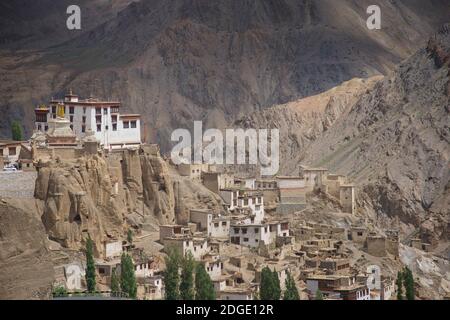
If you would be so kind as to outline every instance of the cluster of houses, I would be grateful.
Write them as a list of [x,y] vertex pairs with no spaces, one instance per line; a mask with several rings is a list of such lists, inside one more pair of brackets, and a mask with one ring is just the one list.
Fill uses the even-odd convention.
[[[161,225],[159,229],[159,242],[165,252],[175,250],[185,257],[189,252],[198,263],[202,264],[213,281],[217,299],[224,300],[252,300],[258,296],[261,271],[266,266],[278,273],[282,290],[288,272],[293,275],[303,296],[313,300],[320,290],[325,299],[352,300],[386,300],[391,298],[395,290],[394,279],[387,277],[374,277],[374,270],[369,268],[363,272],[351,266],[351,257],[344,247],[349,240],[374,257],[398,256],[398,231],[386,231],[383,235],[371,232],[364,227],[354,226],[347,228],[305,221],[294,227],[291,219],[294,213],[301,211],[307,207],[307,199],[310,194],[319,192],[340,205],[342,212],[351,215],[356,213],[355,187],[345,176],[332,174],[326,169],[301,166],[295,176],[276,176],[271,178],[247,177],[237,177],[232,174],[218,171],[215,166],[202,164],[181,164],[176,167],[180,175],[196,181],[221,197],[224,207],[219,213],[209,209],[191,208],[187,224]],[[30,142],[0,142],[0,159],[6,163],[18,163],[21,167],[33,169],[39,162],[57,157],[71,159],[87,154],[96,154],[99,148],[110,151],[141,147],[140,126],[140,116],[135,114],[120,114],[120,102],[99,100],[92,98],[82,100],[70,91],[62,100],[51,100],[48,106],[40,106],[35,109],[36,118],[35,131]],[[134,263],[139,299],[164,299],[164,285],[161,256],[147,257],[142,250],[125,241],[115,240],[104,244],[104,256],[95,260],[100,291],[110,292],[111,277],[114,272],[120,273],[120,258],[124,250],[130,254]],[[83,261],[79,261],[61,265],[56,268],[57,282],[62,284],[70,291],[82,291],[85,286]]]

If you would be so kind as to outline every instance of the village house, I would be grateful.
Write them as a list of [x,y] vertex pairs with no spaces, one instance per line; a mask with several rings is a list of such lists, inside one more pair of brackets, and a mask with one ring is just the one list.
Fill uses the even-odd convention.
[[350,228],[350,231],[348,235],[350,240],[356,243],[363,244],[365,243],[368,235],[368,230],[364,227],[357,227],[355,226]]
[[273,241],[270,230],[270,226],[267,224],[232,224],[230,230],[230,239],[231,243],[246,246],[252,247],[256,248],[262,245],[270,245]]
[[218,292],[217,296],[217,300],[238,300],[236,301],[243,300],[253,300],[254,298],[253,292],[251,288],[247,288],[247,287],[243,288],[235,287],[226,287],[226,288]]
[[249,211],[249,222],[257,224],[262,222],[264,218],[264,198],[262,193],[258,191],[252,190],[241,190],[233,188],[231,189],[224,189],[220,190],[220,195],[224,201],[230,212],[235,213],[241,214],[245,214]]
[[140,277],[136,279],[137,287],[137,298],[147,300],[161,300],[164,298],[164,294],[163,277],[160,275],[154,275],[156,276],[144,277]]
[[116,240],[118,241],[106,241],[104,244],[105,248],[104,253],[105,251],[104,256],[106,260],[110,260],[121,256],[123,251],[122,241],[120,240]]
[[175,236],[171,237],[167,237],[163,239],[163,243],[165,252],[169,252],[173,250],[177,252],[184,257],[190,252],[195,260],[200,261],[204,255],[210,252],[210,248],[208,244],[208,240],[205,238],[196,237],[188,236]]
[[277,184],[279,188],[279,203],[277,207],[277,213],[282,214],[288,214],[303,210],[306,206],[306,191],[304,178],[300,177],[276,176]]
[[350,270],[350,264],[349,259],[341,258],[325,258],[327,259],[320,260],[319,268],[324,269],[333,274],[347,274]]
[[314,275],[306,278],[306,286],[309,294],[313,299],[319,289],[325,296],[332,295],[343,300],[370,300],[370,290],[367,285],[356,281],[355,277],[339,275]]
[[3,163],[5,165],[13,164],[17,163],[19,156],[21,145],[22,142],[5,140],[0,140],[0,157],[2,157]]
[[160,228],[160,235],[159,239],[162,243],[165,238],[169,238],[177,236],[187,236],[191,234],[191,231],[189,227],[181,225],[162,225],[158,228]]
[[328,174],[326,178],[325,183],[327,186],[327,191],[330,195],[339,200],[340,198],[340,186],[346,184],[346,177],[342,175],[336,174]]
[[229,233],[231,221],[231,217],[227,216],[216,215],[212,211],[205,209],[190,209],[190,222],[196,224],[196,230],[201,232],[205,232],[208,237],[215,238],[229,238]]
[[355,190],[355,186],[351,184],[347,184],[345,185],[341,185],[340,188],[340,201],[342,208],[345,213],[355,214],[356,210]]
[[205,269],[211,278],[212,279],[218,279],[222,276],[223,268],[224,270],[224,265],[222,260],[218,254],[206,253],[203,257],[200,263],[204,265]]
[[204,164],[185,163],[177,164],[177,168],[180,175],[188,177],[193,180],[197,181],[201,181],[204,173],[216,172],[216,168],[214,165]]
[[202,179],[203,185],[211,191],[219,195],[219,191],[222,189],[230,188],[234,186],[234,176],[229,174],[224,173],[212,172],[204,172],[202,175]]
[[44,105],[38,106],[35,110],[35,130],[47,133],[54,125],[51,120],[58,118],[57,107],[62,107],[64,111],[60,113],[69,123],[70,128],[77,138],[81,139],[87,130],[92,130],[95,134],[95,138],[99,141],[101,146],[106,149],[113,149],[131,147],[138,147],[141,143],[141,122],[139,114],[125,114],[118,112],[121,108],[121,103],[117,101],[102,101],[92,98],[82,100],[70,90],[63,100],[51,100],[48,107]]
[[316,189],[320,189],[326,192],[326,181],[328,173],[328,169],[322,168],[312,168],[304,166],[300,166],[299,170],[299,174],[302,179],[304,179],[305,189],[306,187],[306,192],[311,192]]

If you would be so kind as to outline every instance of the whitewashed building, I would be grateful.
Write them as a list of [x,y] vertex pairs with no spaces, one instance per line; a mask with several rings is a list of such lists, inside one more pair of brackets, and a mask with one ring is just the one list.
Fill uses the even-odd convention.
[[41,105],[35,109],[35,130],[46,132],[49,130],[49,120],[57,118],[57,106],[61,104],[64,108],[64,117],[70,121],[70,127],[78,138],[83,138],[86,131],[91,130],[95,133],[95,137],[105,149],[118,149],[128,147],[138,147],[141,143],[141,118],[139,114],[126,114],[120,113],[121,103],[117,101],[102,101],[92,98],[82,100],[70,91],[63,100],[51,100],[48,106]]

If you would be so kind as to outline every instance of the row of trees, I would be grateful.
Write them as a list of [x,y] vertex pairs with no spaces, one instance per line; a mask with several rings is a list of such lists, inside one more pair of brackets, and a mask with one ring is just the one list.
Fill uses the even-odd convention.
[[[116,295],[125,293],[130,298],[136,299],[137,293],[137,288],[134,265],[131,257],[124,252],[121,257],[121,267],[120,278],[118,277],[116,269],[114,269],[111,278],[111,292]],[[96,293],[96,275],[94,258],[93,251],[93,240],[89,237],[86,242],[86,275],[87,291],[90,293]]]
[[[281,300],[281,290],[280,282],[277,271],[271,271],[267,266],[262,269],[261,275],[260,290],[260,300]],[[298,300],[300,299],[298,291],[296,286],[295,281],[291,274],[287,271],[287,276],[285,282],[285,290],[283,293],[283,300]]]
[[[406,297],[406,300],[414,300],[415,298],[414,278],[412,272],[408,267],[404,267],[404,269],[403,270],[398,272],[397,277],[396,283],[397,287],[397,299],[400,300],[404,300]],[[405,298],[403,295],[403,290],[405,290]]]
[[[166,259],[166,269],[164,273],[165,289],[165,299],[170,300],[215,300],[215,293],[213,284],[210,277],[202,264],[195,262],[191,253],[187,254],[183,259],[176,251],[171,251]],[[180,267],[181,269],[181,276],[180,273]]]

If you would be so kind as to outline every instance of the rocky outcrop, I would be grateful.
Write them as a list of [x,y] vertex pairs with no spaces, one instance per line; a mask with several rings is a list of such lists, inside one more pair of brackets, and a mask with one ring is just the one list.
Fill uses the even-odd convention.
[[46,232],[41,222],[38,214],[37,205],[34,200],[29,201],[24,199],[17,200],[7,199],[9,200],[0,199],[0,299],[45,299],[50,297],[54,275],[52,259],[47,244],[47,240]]
[[35,197],[44,202],[42,221],[51,239],[59,242],[68,248],[79,249],[89,235],[94,241],[97,254],[101,254],[104,249],[103,243],[109,238],[120,238],[124,233],[124,227],[123,222],[126,211],[118,193],[114,189],[106,160],[99,156],[87,157],[71,162],[51,162],[46,166],[39,169],[38,177],[36,182]]
[[222,208],[219,197],[208,190],[200,183],[184,179],[178,175],[158,153],[149,152],[149,148],[144,146],[142,148],[80,158],[72,161],[54,161],[40,165],[35,190],[35,197],[42,201],[42,221],[50,238],[67,248],[78,249],[83,248],[85,240],[89,235],[94,242],[97,256],[104,252],[104,243],[111,239],[123,239],[129,227],[140,229],[149,221],[158,224],[170,224],[187,220],[190,208],[209,208],[217,211]]

